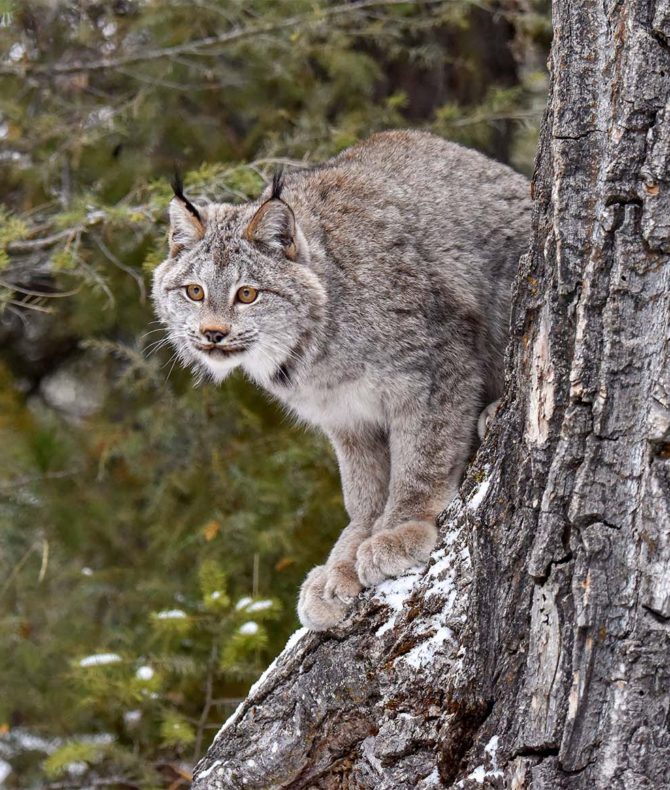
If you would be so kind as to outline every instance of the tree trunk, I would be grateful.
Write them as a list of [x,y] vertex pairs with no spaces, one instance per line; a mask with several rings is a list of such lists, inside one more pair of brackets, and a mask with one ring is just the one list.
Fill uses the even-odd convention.
[[436,788],[441,787],[670,788],[670,129],[670,2],[666,0],[558,0],[554,5],[554,41],[551,58],[552,87],[534,179],[535,216],[530,252],[521,260],[513,312],[506,399],[458,497],[442,517],[442,542],[426,570],[386,583],[368,594],[342,628],[324,635],[303,634],[289,645],[220,734],[197,769],[194,788]]

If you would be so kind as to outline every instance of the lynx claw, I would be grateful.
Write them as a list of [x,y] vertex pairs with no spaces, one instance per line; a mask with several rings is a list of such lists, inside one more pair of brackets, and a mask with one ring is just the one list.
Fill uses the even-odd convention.
[[480,441],[483,441],[485,435],[497,412],[501,400],[499,399],[487,405],[482,411],[478,419],[478,434]]
[[[333,585],[329,584],[330,576],[329,570],[326,565],[315,567],[308,575],[303,583],[300,592],[298,606],[298,614],[301,624],[311,630],[318,631],[326,630],[335,626],[345,618],[348,607],[338,595],[333,594]],[[326,594],[326,585],[329,585],[330,595]]]
[[357,554],[356,568],[361,584],[366,587],[375,586],[388,577],[395,577],[412,567],[425,563],[428,559],[437,539],[437,531],[435,526],[428,522],[406,522],[391,530],[385,530],[374,534],[360,545]]
[[362,589],[354,563],[343,561],[330,566],[326,566],[326,579],[324,587],[324,598],[329,602],[338,601],[346,605],[350,605]]

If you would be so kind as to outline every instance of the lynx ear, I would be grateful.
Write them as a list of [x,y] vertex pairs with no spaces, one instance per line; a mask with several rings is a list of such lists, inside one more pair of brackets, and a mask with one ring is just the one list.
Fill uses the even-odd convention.
[[244,238],[282,251],[291,261],[297,258],[296,225],[294,214],[291,208],[281,197],[281,192],[283,188],[283,181],[281,173],[274,175],[271,198],[261,205],[252,218],[244,232]]
[[175,195],[169,205],[170,231],[169,237],[170,245],[170,255],[174,256],[183,249],[188,249],[203,238],[205,231],[205,224],[202,214],[185,196],[183,192],[183,186],[180,176],[176,173],[172,184]]

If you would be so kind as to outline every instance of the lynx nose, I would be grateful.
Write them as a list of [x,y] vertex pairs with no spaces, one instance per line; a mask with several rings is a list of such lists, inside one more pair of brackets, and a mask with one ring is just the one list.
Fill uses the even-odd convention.
[[207,340],[209,342],[213,344],[218,344],[230,333],[230,325],[217,325],[217,326],[201,327],[201,333]]

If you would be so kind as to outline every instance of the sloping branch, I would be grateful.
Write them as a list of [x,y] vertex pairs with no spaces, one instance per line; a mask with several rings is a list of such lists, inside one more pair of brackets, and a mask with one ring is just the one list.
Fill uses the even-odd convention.
[[[427,569],[386,582],[367,594],[340,628],[322,635],[299,630],[223,728],[196,772],[193,786],[198,790],[238,787],[329,787],[346,775],[354,787],[396,788],[405,787],[428,788],[427,777],[437,771],[436,746],[449,720],[460,733],[485,710],[485,705],[453,696],[459,682],[460,634],[464,625],[470,575],[469,555],[464,537],[471,510],[459,499],[450,509],[442,543]],[[391,756],[395,758],[393,770],[380,770]],[[360,754],[352,775],[351,752]],[[443,680],[436,688],[435,676]]]

